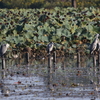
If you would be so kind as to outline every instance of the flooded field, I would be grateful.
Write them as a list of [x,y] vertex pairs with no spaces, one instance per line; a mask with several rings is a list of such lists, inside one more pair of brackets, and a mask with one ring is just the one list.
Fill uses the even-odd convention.
[[81,64],[81,67],[78,68],[76,62],[77,62],[75,58],[66,58],[62,57],[64,58],[57,58],[55,73],[54,71],[50,71],[52,72],[48,73],[48,60],[44,58],[40,59],[32,59],[30,62],[30,64],[25,64],[25,59],[20,59],[22,60],[16,59],[10,59],[6,61],[6,67],[3,71],[3,69],[0,70],[0,100],[100,100],[100,74],[97,68],[93,68],[93,64],[91,59],[85,58]]

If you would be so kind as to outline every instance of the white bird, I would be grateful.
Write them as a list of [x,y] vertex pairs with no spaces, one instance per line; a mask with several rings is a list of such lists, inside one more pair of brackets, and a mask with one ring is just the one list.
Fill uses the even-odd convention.
[[47,52],[49,53],[53,50],[54,44],[55,43],[51,42],[47,45]]
[[10,45],[8,43],[6,44],[2,44],[0,48],[0,56],[3,56],[6,52],[7,50]]
[[98,47],[99,40],[98,36],[99,38],[99,34],[97,34],[96,33],[95,38],[91,45],[90,46],[90,54],[91,54],[95,53],[93,52],[96,51]]

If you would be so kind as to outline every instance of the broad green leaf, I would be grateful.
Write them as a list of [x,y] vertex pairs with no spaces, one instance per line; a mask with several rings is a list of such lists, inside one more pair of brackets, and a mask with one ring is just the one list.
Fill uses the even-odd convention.
[[23,25],[17,25],[16,27],[16,31],[19,32],[21,32],[23,29]]
[[93,25],[90,24],[86,26],[86,28],[89,32],[93,31]]
[[97,32],[95,33],[100,33],[100,27],[96,26],[93,26],[93,31]]
[[48,36],[42,36],[42,41],[45,42],[43,41],[49,42]]
[[35,35],[33,38],[34,41],[38,41],[38,39]]
[[63,29],[62,32],[61,36],[70,37],[71,35],[71,34],[67,29]]
[[62,29],[63,30],[61,27],[60,29],[56,29],[56,34],[60,37],[62,33]]

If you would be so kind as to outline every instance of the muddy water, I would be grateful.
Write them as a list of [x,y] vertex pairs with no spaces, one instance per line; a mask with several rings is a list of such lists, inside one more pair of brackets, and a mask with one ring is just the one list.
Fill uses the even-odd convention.
[[[48,80],[48,67],[47,69],[48,64],[47,59],[41,58],[43,59],[32,59],[28,65],[25,63],[25,59],[21,59],[20,61],[17,59],[11,59],[6,61],[6,69],[2,70],[1,68],[0,73],[0,100],[100,100],[100,74],[97,68],[93,68],[92,60],[87,60],[87,58],[85,58],[81,64],[82,67],[78,68],[76,63],[76,59],[72,58],[57,58],[56,69],[56,71],[51,73],[49,73],[50,76]],[[48,86],[48,82],[49,80],[49,85]]]

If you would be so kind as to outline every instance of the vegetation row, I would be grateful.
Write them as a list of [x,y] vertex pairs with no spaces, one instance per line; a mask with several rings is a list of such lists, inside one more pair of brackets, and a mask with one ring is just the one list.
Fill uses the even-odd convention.
[[6,42],[10,44],[12,48],[21,50],[25,48],[29,48],[37,50],[38,49],[46,48],[47,44],[51,41],[55,43],[56,44],[55,48],[58,49],[70,52],[75,52],[76,48],[84,48],[81,50],[85,50],[84,49],[88,52],[88,49],[90,44],[94,38],[94,35],[98,33],[100,33],[100,10],[99,8],[95,8],[93,7],[81,9],[77,8],[72,8],[70,7],[66,8],[62,8],[56,7],[53,9],[43,9],[45,8],[37,9],[0,9],[0,40],[1,44]]

